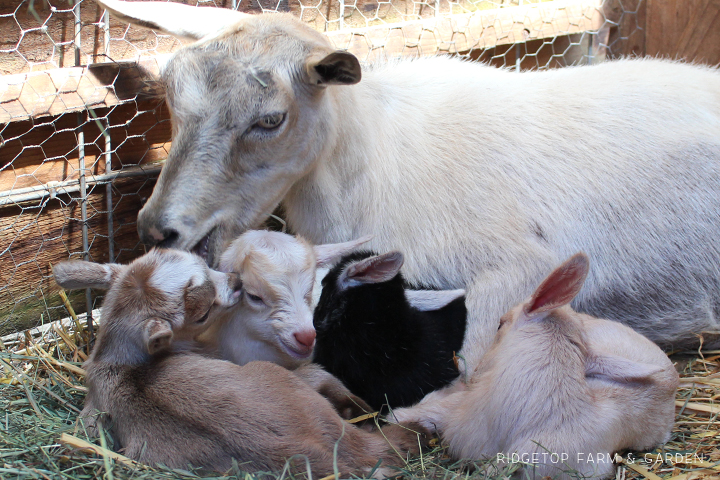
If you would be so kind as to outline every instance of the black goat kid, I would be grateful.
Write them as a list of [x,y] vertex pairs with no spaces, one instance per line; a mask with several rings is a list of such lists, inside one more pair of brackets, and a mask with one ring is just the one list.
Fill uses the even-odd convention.
[[314,313],[314,325],[317,333],[314,361],[344,382],[351,391],[379,410],[384,404],[394,408],[413,405],[430,392],[448,384],[459,375],[453,356],[461,348],[464,336],[467,312],[464,300],[464,290],[408,290],[400,271],[403,261],[402,253],[394,252],[378,255],[373,252],[363,251],[346,255],[323,279],[321,296]]

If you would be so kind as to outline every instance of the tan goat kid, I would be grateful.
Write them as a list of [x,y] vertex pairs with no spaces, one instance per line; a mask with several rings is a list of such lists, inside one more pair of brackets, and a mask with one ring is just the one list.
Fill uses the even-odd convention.
[[241,365],[257,360],[270,361],[291,369],[310,361],[315,341],[315,330],[313,325],[314,289],[319,289],[316,280],[316,268],[326,267],[346,253],[368,241],[370,236],[344,243],[312,246],[302,238],[274,231],[251,230],[245,233],[235,240],[222,255],[219,264],[220,271],[237,273],[243,283],[243,294],[238,304],[229,309],[216,310],[212,319],[214,325],[201,338],[207,344],[216,346],[221,357]]
[[493,339],[497,318],[532,292],[549,270],[576,251],[586,251],[595,265],[574,305],[579,311],[628,324],[666,348],[695,345],[703,331],[706,347],[718,338],[720,311],[720,188],[720,72],[715,68],[651,59],[631,59],[585,66],[518,73],[445,56],[381,62],[361,68],[357,59],[347,52],[336,52],[325,36],[287,14],[247,15],[234,11],[161,2],[99,1],[123,20],[201,41],[175,52],[163,72],[173,124],[173,145],[153,193],[137,219],[142,241],[207,253],[211,265],[217,265],[220,253],[244,230],[256,227],[282,202],[291,228],[314,244],[347,241],[369,233],[375,236],[366,247],[377,252],[400,251],[406,256],[402,274],[412,284],[441,289],[467,289],[468,327],[463,355],[471,371]]
[[[380,433],[370,433],[343,421],[327,400],[314,390],[328,388],[327,377],[315,375],[312,369],[303,373],[303,378],[277,365],[266,362],[255,362],[242,366],[193,353],[194,338],[208,327],[210,309],[232,306],[239,297],[237,276],[211,271],[200,257],[186,252],[156,249],[126,266],[73,261],[58,264],[54,270],[57,283],[67,288],[107,288],[97,342],[85,366],[89,391],[82,416],[93,423],[95,417],[130,458],[149,464],[162,464],[179,469],[192,465],[223,471],[230,468],[234,458],[248,470],[276,471],[294,456],[298,468],[304,470],[306,457],[315,473],[322,475],[333,473],[335,460],[341,474],[367,474],[380,458],[387,467],[403,464],[402,459]],[[402,427],[392,426],[383,430],[402,452],[417,446],[417,438]],[[379,469],[376,475],[390,473],[390,469]]]
[[580,291],[588,271],[588,258],[583,254],[577,254],[551,273],[526,302],[515,307],[502,317],[494,343],[484,356],[466,387],[459,383],[444,390],[431,393],[416,406],[393,411],[398,421],[415,421],[438,432],[449,445],[451,454],[458,458],[491,458],[506,462],[526,462],[537,470],[529,475],[571,478],[570,472],[575,471],[589,477],[607,477],[613,475],[613,454],[628,449],[641,450],[664,443],[669,439],[675,416],[675,395],[679,380],[677,372],[668,358],[654,343],[626,326],[575,312],[567,305]]

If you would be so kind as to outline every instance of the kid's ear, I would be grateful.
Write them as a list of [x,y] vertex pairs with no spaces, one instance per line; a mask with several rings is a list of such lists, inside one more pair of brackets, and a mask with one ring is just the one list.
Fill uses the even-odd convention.
[[663,368],[659,366],[638,362],[619,356],[608,354],[598,355],[590,354],[586,362],[586,376],[590,377],[601,378],[617,382],[645,381],[650,380],[652,376],[663,371]]
[[102,264],[78,260],[62,261],[53,267],[53,272],[56,283],[66,289],[96,288],[99,289],[109,289],[125,267],[122,265],[112,263]]
[[168,321],[155,318],[146,320],[143,329],[143,334],[144,340],[147,350],[150,355],[154,355],[160,352],[169,350],[172,344],[173,332],[170,324]]
[[450,290],[415,290],[405,289],[405,296],[411,306],[421,311],[430,311],[439,310],[455,300],[464,296],[466,292],[464,289]]
[[359,246],[371,240],[374,237],[371,235],[367,235],[348,242],[329,244],[317,245],[313,247],[316,258],[316,266],[319,268],[330,267],[340,259],[344,255],[351,252]]
[[310,84],[322,87],[329,85],[350,85],[358,83],[361,79],[362,75],[361,68],[359,61],[354,55],[348,52],[339,50],[329,53],[325,52],[312,55],[306,60],[306,67]]
[[526,313],[530,316],[547,312],[570,303],[579,292],[583,285],[589,269],[589,258],[583,253],[577,253],[553,271],[540,285],[524,308]]
[[380,283],[388,281],[395,277],[399,273],[404,261],[404,256],[399,252],[396,251],[370,257],[347,264],[338,278],[338,286],[342,289],[361,284],[376,283]]

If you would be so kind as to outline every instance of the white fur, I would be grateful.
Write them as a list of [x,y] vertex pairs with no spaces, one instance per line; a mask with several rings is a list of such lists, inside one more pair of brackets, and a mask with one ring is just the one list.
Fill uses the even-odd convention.
[[[302,239],[278,232],[252,230],[240,235],[221,256],[220,270],[238,273],[242,281],[244,294],[237,306],[227,311],[218,311],[219,320],[214,318],[220,328],[210,330],[202,339],[208,343],[216,343],[222,357],[240,365],[257,360],[271,361],[289,368],[295,368],[309,361],[313,350],[300,343],[296,335],[309,335],[314,338],[313,314],[316,277],[316,263],[328,264],[368,240],[364,238],[341,244],[322,245],[313,247]],[[253,300],[250,295],[263,297],[262,305]]]
[[195,39],[200,39],[204,37],[217,35],[234,22],[241,20],[246,14],[237,11],[205,7],[194,7],[171,2],[145,1],[140,5],[136,3],[113,0],[96,0],[99,5],[110,10],[126,22],[133,22],[139,20],[145,20],[151,16],[155,28],[182,38]]
[[[639,322],[635,311],[614,316],[667,346],[694,342],[696,333],[719,330],[717,317],[702,305],[720,302],[720,246],[714,212],[720,209],[720,193],[710,178],[720,178],[720,74],[714,69],[655,60],[628,60],[594,66],[518,74],[447,58],[394,62],[368,70],[359,86],[329,90],[331,112],[338,117],[332,152],[316,161],[313,173],[297,182],[283,201],[291,227],[314,242],[341,241],[358,232],[375,234],[368,247],[379,251],[400,250],[406,255],[404,273],[410,282],[442,288],[466,288],[469,313],[466,346],[461,354],[474,366],[491,341],[497,319],[510,306],[525,296],[558,260],[579,249],[588,251],[596,266],[578,303],[590,303],[606,292],[661,291],[666,282],[676,283],[683,304]],[[678,263],[683,269],[700,270],[708,283],[695,286],[689,274],[675,282]],[[613,305],[592,305],[600,315]],[[351,187],[345,173],[353,171]]]
[[[207,279],[208,275],[207,268],[202,263],[198,262],[196,257],[187,252],[176,251],[172,253],[175,255],[168,255],[169,261],[158,262],[150,277],[150,285],[161,290],[169,295],[177,295],[177,292],[182,292],[187,286],[199,286]],[[216,275],[210,277],[214,280],[220,277]],[[180,270],[183,274],[178,274]]]
[[[643,450],[668,441],[674,422],[678,374],[667,356],[652,342],[623,324],[576,313],[567,305],[578,292],[587,273],[587,257],[577,255],[554,271],[530,299],[504,315],[493,344],[483,357],[465,385],[460,383],[428,395],[416,406],[393,411],[394,418],[399,421],[414,421],[437,431],[449,446],[452,457],[473,459],[524,456],[536,455],[536,470],[528,472],[530,477],[576,478],[562,470],[575,470],[587,478],[608,477],[613,473],[612,455],[628,449]],[[565,456],[565,464],[543,457],[543,453]],[[609,461],[597,461],[598,455]]]
[[405,296],[411,306],[422,311],[431,311],[440,309],[458,298],[462,297],[466,293],[464,289],[457,289],[455,290],[405,290]]
[[321,282],[329,272],[330,268],[324,267],[317,267],[315,281],[313,288],[313,300],[312,304],[316,306],[321,296],[322,290],[322,286]]
[[[334,55],[327,39],[290,16],[264,15],[244,18],[240,30],[219,40],[176,52],[164,75],[176,129],[172,151],[154,192],[137,219],[142,238],[153,243],[150,227],[177,232],[175,247],[188,249],[210,233],[216,250],[244,229],[259,225],[280,202],[285,208],[289,227],[314,243],[339,242],[365,234],[376,235],[368,247],[379,252],[399,250],[407,257],[403,272],[409,282],[441,289],[467,289],[468,329],[463,353],[469,367],[476,364],[492,340],[497,318],[526,294],[561,259],[579,250],[587,252],[596,266],[574,305],[580,310],[626,323],[667,348],[697,346],[699,334],[720,332],[720,223],[716,221],[720,205],[720,73],[714,68],[654,59],[621,60],[589,66],[518,73],[448,57],[395,61],[366,66],[359,84],[355,74],[344,84],[315,85],[319,60]],[[195,81],[205,81],[209,91],[201,106],[177,102],[173,95]],[[287,120],[273,132],[258,133],[252,127],[259,116],[286,111]],[[262,92],[246,67],[250,64],[271,83]],[[213,84],[197,76],[213,67]],[[233,163],[233,176],[226,175],[229,158]]]

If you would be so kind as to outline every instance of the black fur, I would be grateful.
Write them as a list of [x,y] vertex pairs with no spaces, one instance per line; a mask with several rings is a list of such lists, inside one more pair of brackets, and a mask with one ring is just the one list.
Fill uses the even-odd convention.
[[344,382],[351,391],[379,410],[384,404],[394,408],[414,405],[427,394],[448,384],[459,375],[452,356],[461,349],[464,336],[467,312],[463,296],[439,310],[426,312],[417,310],[409,305],[404,294],[406,285],[400,273],[387,282],[355,286],[342,291],[337,289],[337,280],[343,269],[348,263],[377,255],[373,252],[364,251],[347,255],[322,280],[323,290],[314,314],[314,324],[317,334],[313,360]]

